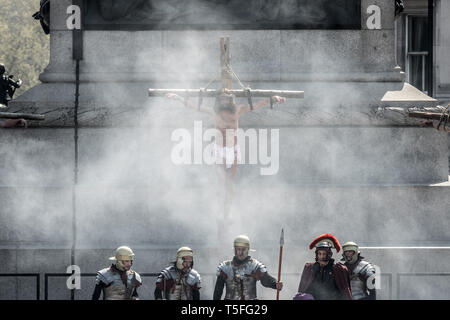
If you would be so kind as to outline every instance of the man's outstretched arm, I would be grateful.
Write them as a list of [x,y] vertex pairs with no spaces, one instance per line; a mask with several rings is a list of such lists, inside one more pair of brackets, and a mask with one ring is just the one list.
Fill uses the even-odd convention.
[[5,128],[22,127],[27,127],[27,123],[26,120],[22,119],[8,119],[6,120],[0,120],[0,128]]
[[184,104],[185,106],[185,107],[196,110],[206,113],[210,114],[214,114],[214,113],[211,109],[200,106],[200,108],[199,108],[191,103],[180,96],[176,94],[172,93],[168,93],[167,95],[166,93],[166,97],[170,99],[176,100]]
[[[273,97],[265,99],[253,104],[253,110],[255,110],[264,107],[269,106],[272,98],[273,103],[282,103],[286,102],[286,98],[278,96],[273,96]],[[247,112],[252,111],[250,105],[246,104],[243,104],[238,106],[239,114],[240,115]]]

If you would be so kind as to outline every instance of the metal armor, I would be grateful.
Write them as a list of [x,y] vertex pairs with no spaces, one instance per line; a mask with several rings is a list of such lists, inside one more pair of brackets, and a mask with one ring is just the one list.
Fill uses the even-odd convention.
[[[183,273],[174,266],[170,266],[161,271],[156,282],[159,283],[163,282],[164,293],[165,297],[169,300],[192,300],[192,290],[195,286],[195,288],[200,289],[201,285],[201,279],[200,275],[196,270],[192,269],[187,273]],[[169,280],[173,280],[174,284],[171,288],[167,288],[164,282]],[[167,293],[166,290],[170,290]]]
[[120,273],[114,271],[110,268],[106,268],[99,271],[96,278],[96,284],[102,282],[106,285],[103,292],[105,300],[131,300],[134,289],[141,285],[142,281],[140,276],[136,271],[130,270],[126,272],[127,276],[127,286],[123,282]]
[[374,266],[370,263],[364,260],[360,260],[355,267],[352,272],[350,276],[350,281],[353,299],[354,300],[359,300],[368,297],[368,290],[366,281],[370,276],[375,275],[375,270]]
[[251,258],[240,265],[234,265],[231,260],[225,261],[219,265],[217,272],[218,276],[222,271],[226,276],[226,291],[225,300],[252,300],[257,299],[256,284],[259,279],[257,275],[258,271],[262,274],[267,272],[266,267],[255,259]]

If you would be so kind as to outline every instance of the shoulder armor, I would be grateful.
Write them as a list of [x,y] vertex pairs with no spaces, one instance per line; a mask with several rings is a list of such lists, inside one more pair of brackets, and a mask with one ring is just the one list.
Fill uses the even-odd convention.
[[254,272],[258,271],[258,270],[263,273],[267,272],[267,270],[264,264],[263,264],[257,260],[252,258],[251,261],[251,271]]
[[112,272],[111,272],[109,267],[107,268],[105,268],[97,272],[96,280],[96,284],[98,284],[101,282],[102,282],[107,285],[113,282],[113,277]]
[[161,271],[160,276],[160,277],[164,277],[167,280],[173,279],[174,278],[174,274],[176,274],[176,271],[174,266],[169,266]]
[[360,273],[364,275],[369,276],[374,275],[376,271],[375,270],[374,266],[369,262],[362,260],[360,263]]
[[138,285],[142,285],[142,279],[140,275],[140,274],[135,271],[134,272],[136,281],[140,284]]
[[193,269],[192,268],[187,277],[187,283],[192,286],[197,285],[197,287],[200,287],[201,279],[200,274],[195,270]]
[[232,266],[232,262],[230,259],[219,264],[218,268],[217,269],[216,275],[219,276],[221,272],[225,273],[227,276],[231,276],[232,278],[233,274]]

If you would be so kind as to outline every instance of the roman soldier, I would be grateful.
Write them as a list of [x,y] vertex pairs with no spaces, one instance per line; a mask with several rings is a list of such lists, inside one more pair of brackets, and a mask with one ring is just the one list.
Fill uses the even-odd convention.
[[269,275],[264,264],[249,256],[250,246],[250,241],[248,237],[244,235],[239,235],[234,241],[234,247],[235,255],[233,259],[222,262],[218,267],[217,272],[217,279],[214,292],[213,299],[217,301],[221,299],[224,287],[226,286],[225,300],[253,300],[257,299],[256,284],[260,279],[262,286],[281,290],[283,286],[282,282],[277,283],[276,279]]
[[375,277],[375,267],[369,262],[365,261],[360,252],[359,247],[355,242],[347,242],[342,246],[343,252],[343,257],[341,260],[345,261],[345,266],[350,270],[350,281],[353,300],[376,300],[376,290],[374,285]]
[[142,285],[142,281],[140,275],[131,268],[134,258],[134,254],[130,247],[122,246],[117,248],[114,256],[108,259],[114,263],[108,268],[103,269],[97,272],[96,285],[92,296],[92,300],[98,300],[100,296],[101,292],[103,292],[103,300],[138,300],[137,288]]
[[181,247],[176,254],[176,261],[170,266],[162,270],[156,281],[156,287],[154,293],[155,299],[158,300],[164,299],[171,300],[200,300],[201,277],[197,271],[193,269],[194,262],[193,259],[193,250],[188,247]]
[[298,289],[299,293],[305,293],[313,296],[315,300],[351,300],[352,296],[350,284],[350,273],[346,266],[340,263],[336,264],[334,262],[332,248],[339,252],[341,248],[339,241],[331,234],[323,234],[314,239],[308,247],[311,249],[315,248],[316,262],[306,263],[303,271]]

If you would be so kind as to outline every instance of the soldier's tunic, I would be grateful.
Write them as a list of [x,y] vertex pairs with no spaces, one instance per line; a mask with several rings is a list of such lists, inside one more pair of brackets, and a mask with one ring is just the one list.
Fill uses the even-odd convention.
[[371,295],[367,286],[367,279],[375,276],[375,270],[374,266],[370,263],[366,261],[359,259],[353,264],[346,263],[346,265],[351,272],[350,277],[350,281],[353,299],[354,300],[368,299],[370,295],[371,299],[375,299],[374,293],[373,291]]
[[165,299],[170,300],[199,300],[199,291],[201,287],[201,279],[200,275],[196,270],[192,269],[188,272],[185,273],[181,271],[174,266],[170,266],[162,270],[156,281],[155,295],[155,299],[162,299],[162,294],[164,291]]
[[114,265],[112,266],[101,270],[97,272],[96,281],[96,289],[92,298],[96,301],[99,297],[100,290],[103,291],[103,300],[130,300],[137,297],[137,288],[142,285],[142,281],[140,275],[136,272],[132,270],[126,271],[120,271]]
[[250,257],[247,257],[242,263],[237,259],[230,260],[222,262],[218,267],[217,272],[217,278],[216,287],[214,293],[214,300],[220,300],[222,295],[224,284],[226,287],[225,300],[252,300],[257,299],[256,285],[258,280],[261,280],[261,284],[266,287],[276,289],[276,280],[268,274],[265,266],[257,260]]

